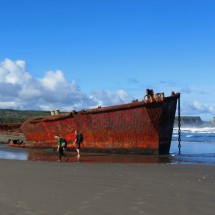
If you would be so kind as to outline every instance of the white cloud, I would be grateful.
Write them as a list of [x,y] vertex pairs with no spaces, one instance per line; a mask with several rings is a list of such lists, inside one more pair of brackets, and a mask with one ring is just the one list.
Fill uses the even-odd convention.
[[199,111],[204,111],[206,107],[202,105],[199,101],[193,101],[192,105],[194,109],[198,110]]
[[93,89],[91,98],[98,104],[98,106],[116,105],[118,104],[131,102],[131,100],[126,92],[122,90],[119,90],[115,92],[106,91],[101,89],[98,90],[94,90]]
[[47,89],[51,91],[56,91],[57,89],[61,89],[61,87],[63,87],[65,85],[66,81],[62,72],[63,71],[58,70],[54,72],[52,71],[48,71],[46,75],[42,80],[41,78],[41,83],[45,90],[46,89]]
[[0,83],[4,83],[19,84],[25,83],[27,81],[31,78],[30,74],[26,72],[26,67],[25,62],[20,60],[13,62],[13,61],[9,59],[5,59],[4,61],[0,63]]
[[63,72],[59,70],[53,71],[47,71],[44,77],[40,79],[31,76],[31,75],[27,70],[25,61],[17,60],[18,61],[13,61],[9,59],[5,59],[4,61],[0,62],[0,108],[25,109],[27,110],[32,109],[49,110],[56,109],[60,109],[63,111],[68,111],[86,109],[99,106],[105,106],[123,103],[127,102],[129,100],[126,92],[122,90],[119,90],[115,92],[108,92],[104,90],[99,90],[93,91],[91,96],[86,95],[85,93],[81,92],[80,88],[77,82],[73,80],[71,81],[67,81],[64,76]]
[[[68,111],[85,109],[98,107],[99,106],[108,106],[131,102],[134,99],[139,99],[143,97],[145,93],[145,89],[148,88],[153,89],[155,93],[158,92],[165,92],[165,96],[169,96],[172,90],[181,93],[181,115],[207,115],[208,119],[215,115],[215,106],[213,103],[213,98],[214,86],[209,85],[205,86],[201,86],[198,82],[196,85],[190,85],[185,83],[181,83],[164,81],[148,83],[141,83],[133,79],[132,84],[120,84],[121,89],[114,91],[107,91],[103,89],[95,89],[88,95],[82,92],[77,82],[73,80],[69,81],[65,78],[63,71],[59,70],[53,71],[47,71],[43,78],[34,78],[27,69],[25,61],[20,60],[14,61],[6,59],[0,63],[0,108],[3,109],[9,108],[16,109],[24,109],[28,110],[33,109],[38,110],[46,110],[59,109],[62,111]],[[133,94],[132,98],[127,92]]]
[[0,108],[3,109],[16,109],[18,105],[19,107],[20,105],[20,103],[16,101],[1,101],[0,104]]
[[42,96],[42,94],[41,90],[40,90],[33,86],[28,86],[24,85],[22,89],[20,90],[19,95],[20,98],[27,100],[27,99],[38,98]]
[[200,115],[205,116],[207,115],[210,118],[206,119],[208,120],[213,116],[215,115],[215,106],[212,104],[203,104],[200,102],[196,100],[188,102],[184,102],[183,106],[182,107],[182,115],[191,115],[191,116],[195,115],[202,116]]

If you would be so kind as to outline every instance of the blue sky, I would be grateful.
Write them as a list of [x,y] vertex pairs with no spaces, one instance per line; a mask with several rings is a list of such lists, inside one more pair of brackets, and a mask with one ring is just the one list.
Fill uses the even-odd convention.
[[164,92],[167,97],[173,91],[181,93],[181,115],[201,116],[203,120],[209,120],[215,116],[215,74],[215,0],[75,0],[0,0],[0,95],[0,108],[25,109],[40,109],[44,110],[59,109],[66,111],[77,110],[101,106],[112,105],[129,102],[135,99],[141,100],[147,88],[151,88],[156,92]]

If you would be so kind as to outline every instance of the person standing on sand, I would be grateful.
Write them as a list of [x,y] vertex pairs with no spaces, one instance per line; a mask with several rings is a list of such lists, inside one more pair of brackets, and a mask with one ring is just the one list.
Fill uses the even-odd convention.
[[59,156],[59,157],[58,161],[61,162],[61,158],[63,155],[66,159],[66,163],[68,161],[69,157],[64,154],[64,149],[62,145],[63,140],[62,142],[63,139],[58,135],[55,135],[56,140],[57,138],[57,142],[58,146],[57,149]]
[[76,130],[75,133],[76,137],[75,135],[76,138],[74,142],[77,153],[78,153],[76,157],[79,158],[80,158],[80,147],[81,149],[80,145],[83,140],[83,136],[81,132],[80,134],[78,130]]

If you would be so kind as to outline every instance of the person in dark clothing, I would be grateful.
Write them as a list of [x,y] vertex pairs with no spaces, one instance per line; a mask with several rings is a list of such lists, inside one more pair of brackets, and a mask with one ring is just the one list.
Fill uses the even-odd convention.
[[82,133],[80,133],[77,129],[75,132],[75,141],[74,142],[76,150],[78,154],[77,153],[77,158],[80,158],[80,152],[81,146],[80,146],[83,140],[83,136]]
[[55,135],[55,137],[57,140],[58,147],[57,148],[58,153],[59,157],[58,161],[61,162],[61,158],[62,156],[66,158],[66,163],[68,161],[69,157],[65,154],[64,153],[64,147],[62,146],[62,142],[63,138],[58,135]]

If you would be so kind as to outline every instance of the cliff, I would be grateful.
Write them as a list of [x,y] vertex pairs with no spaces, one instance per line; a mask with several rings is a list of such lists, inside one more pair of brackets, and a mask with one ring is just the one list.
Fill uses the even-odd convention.
[[[215,126],[215,124],[211,121],[204,121],[198,116],[181,116],[181,126],[186,127],[186,126],[197,127],[206,127]],[[174,125],[175,127],[178,126],[178,118],[176,115]]]

